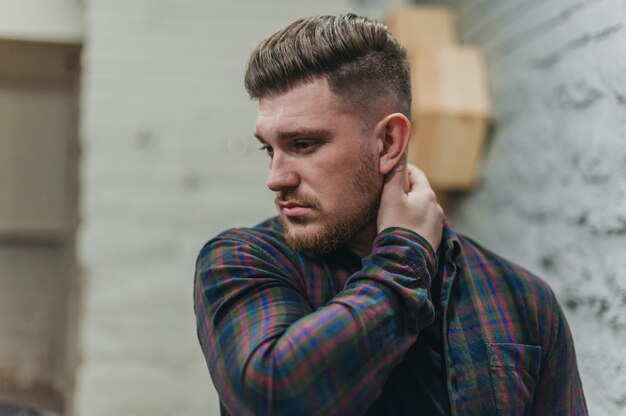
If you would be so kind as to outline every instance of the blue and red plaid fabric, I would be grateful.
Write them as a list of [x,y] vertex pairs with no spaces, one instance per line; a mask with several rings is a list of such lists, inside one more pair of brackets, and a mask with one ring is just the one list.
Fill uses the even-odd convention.
[[[406,352],[418,338],[420,330],[431,324],[435,313],[428,291],[435,271],[441,270],[444,346],[448,391],[453,415],[587,415],[587,411],[569,327],[553,293],[545,282],[453,231],[446,225],[442,242],[441,267],[430,245],[420,236],[406,229],[388,228],[378,235],[370,255],[362,260],[345,249],[323,257],[311,257],[288,248],[279,223],[274,217],[252,228],[231,229],[208,241],[197,259],[194,295],[198,335],[214,385],[220,397],[222,414],[243,415],[365,415],[376,400],[393,400],[380,393],[392,369],[401,363]],[[402,401],[393,405],[404,415]]]

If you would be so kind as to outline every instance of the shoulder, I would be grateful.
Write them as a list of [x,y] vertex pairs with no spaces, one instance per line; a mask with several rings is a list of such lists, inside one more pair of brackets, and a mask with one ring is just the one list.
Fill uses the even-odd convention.
[[198,259],[209,257],[217,254],[222,255],[228,255],[237,250],[243,250],[253,252],[270,252],[287,248],[284,238],[282,228],[276,217],[264,221],[253,227],[240,227],[227,229],[206,242],[200,251]]
[[552,289],[546,281],[512,261],[506,259],[466,236],[456,235],[460,251],[457,261],[458,267],[463,270],[454,281],[460,285],[456,292],[462,302],[471,302],[471,307],[466,304],[460,305],[466,309],[470,309],[482,317],[481,326],[486,332],[485,338],[492,343],[521,344],[541,347],[542,362],[546,363],[557,359],[570,360],[574,357],[571,336],[564,313]]
[[228,229],[208,241],[199,252],[196,263],[196,274],[214,278],[218,276],[229,277],[237,276],[242,277],[246,276],[251,277],[262,272],[266,275],[281,276],[289,275],[294,276],[300,274],[301,254],[291,249],[285,242],[282,227],[275,216],[253,227],[242,227]]
[[465,266],[472,276],[483,276],[491,281],[494,281],[517,293],[541,300],[553,299],[554,295],[552,290],[547,282],[532,272],[510,260],[503,257],[470,238],[466,236],[458,235],[461,249],[461,254]]
[[464,271],[461,278],[463,287],[470,292],[474,303],[489,311],[490,315],[499,317],[501,321],[506,323],[506,329],[503,333],[515,334],[526,342],[545,346],[550,344],[562,321],[562,310],[552,289],[547,282],[530,271],[484,247],[475,241],[465,236],[459,236],[461,251],[459,258],[460,264]]

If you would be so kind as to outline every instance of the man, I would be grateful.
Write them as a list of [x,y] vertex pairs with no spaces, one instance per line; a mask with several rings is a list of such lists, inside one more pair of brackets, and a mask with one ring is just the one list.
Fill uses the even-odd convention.
[[313,17],[297,21],[262,42],[251,54],[245,77],[246,89],[260,103],[254,132],[270,159],[268,186],[275,194],[279,215],[252,228],[231,229],[210,240],[201,251],[196,266],[195,304],[199,339],[221,402],[221,414],[244,415],[468,415],[584,415],[586,408],[569,328],[553,293],[544,282],[448,228],[425,175],[405,161],[410,132],[410,78],[406,54],[381,23],[352,15]]

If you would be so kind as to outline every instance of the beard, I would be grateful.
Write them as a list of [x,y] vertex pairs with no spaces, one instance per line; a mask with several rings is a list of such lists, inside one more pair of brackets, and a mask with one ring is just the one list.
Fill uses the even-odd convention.
[[[380,196],[382,191],[377,184],[378,177],[376,160],[366,147],[362,146],[360,153],[358,170],[350,180],[351,192],[345,196],[351,199],[355,208],[348,211],[333,215],[324,211],[319,200],[314,197],[298,193],[295,189],[277,193],[275,200],[277,207],[280,201],[292,200],[309,207],[318,214],[314,218],[302,217],[293,217],[286,219],[282,214],[278,217],[283,228],[287,244],[293,249],[314,255],[323,255],[334,251],[354,239],[359,233],[376,220],[380,203]],[[292,225],[311,225],[312,230],[297,231]]]

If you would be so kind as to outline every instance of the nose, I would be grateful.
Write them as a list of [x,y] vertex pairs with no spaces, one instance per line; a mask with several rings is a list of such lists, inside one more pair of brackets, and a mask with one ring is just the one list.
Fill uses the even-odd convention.
[[282,191],[288,188],[296,188],[299,184],[299,177],[292,165],[289,161],[275,153],[270,164],[270,170],[267,181],[268,188],[275,192]]

